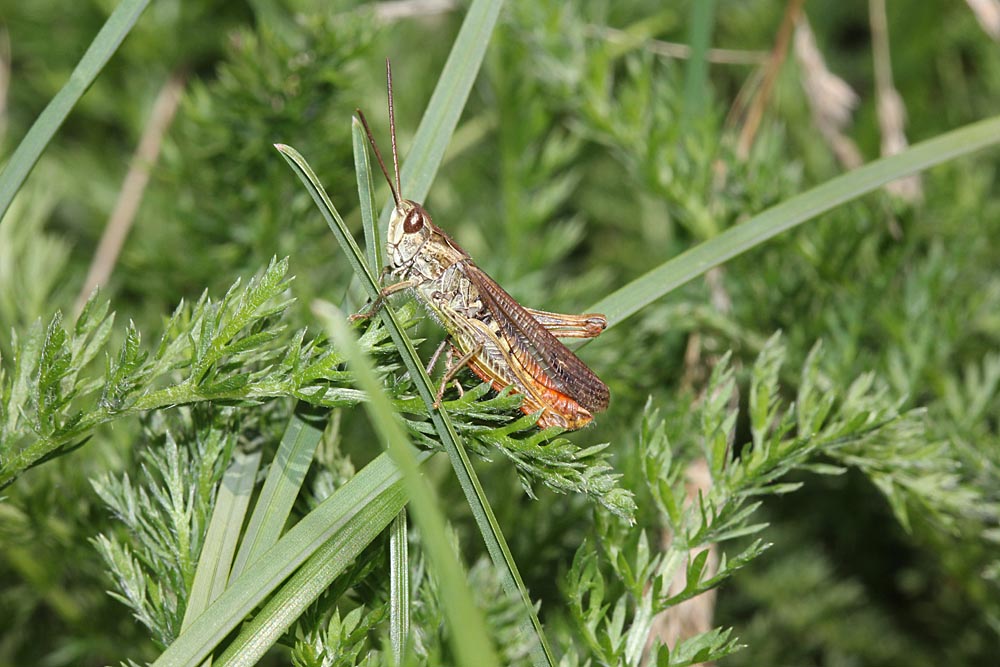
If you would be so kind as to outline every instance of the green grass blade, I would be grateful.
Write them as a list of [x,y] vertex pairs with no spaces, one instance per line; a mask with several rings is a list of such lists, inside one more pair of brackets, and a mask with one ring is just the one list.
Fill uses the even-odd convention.
[[301,154],[293,148],[282,144],[275,144],[275,148],[281,153],[306,187],[341,247],[356,275],[362,278],[362,283],[371,299],[377,298],[379,291],[375,277],[364,259],[361,251],[343,219],[330,199],[315,173]]
[[406,492],[401,484],[397,484],[375,498],[359,511],[350,531],[339,532],[321,546],[289,580],[240,631],[237,637],[220,656],[215,667],[251,667],[257,664],[270,647],[274,645],[300,616],[333,582],[398,513],[406,500]]
[[[402,196],[417,201],[424,201],[430,189],[482,63],[503,2],[499,0],[474,0],[468,11],[419,125],[412,144],[401,166]],[[384,235],[393,205],[388,202],[381,212],[379,228]]]
[[231,465],[223,477],[199,559],[181,630],[188,628],[196,617],[204,611],[224,590],[229,580],[231,567],[261,459],[259,451],[248,455],[236,454]]
[[239,576],[161,655],[153,665],[157,667],[178,667],[200,663],[228,633],[235,628],[281,584],[323,545],[333,539],[339,540],[339,551],[345,562],[349,562],[380,532],[387,527],[405,504],[400,473],[388,455],[383,454],[371,462],[304,518]]
[[274,459],[269,468],[268,475],[256,504],[233,567],[232,578],[237,578],[246,567],[277,542],[285,526],[295,500],[298,496],[324,429],[327,411],[314,409],[303,403],[299,403],[288,424]]
[[393,522],[390,528],[390,639],[392,645],[395,665],[403,665],[409,637],[410,619],[410,593],[407,516],[404,508]]
[[[499,0],[474,0],[461,27],[401,169],[402,196],[424,202],[443,158],[481,65],[502,5]],[[507,594],[521,599],[530,627],[524,630],[533,632],[538,640],[533,656],[533,664],[554,666],[556,662],[532,603],[495,516],[454,428],[443,412],[433,409],[433,390],[409,339],[384,319],[428,409],[435,428],[445,448]],[[381,212],[379,225],[380,237],[385,235],[393,204],[387,203]],[[391,310],[384,307],[383,314]],[[409,368],[412,361],[416,368]]]
[[714,22],[715,0],[702,0],[692,5],[689,26],[689,42],[691,49],[691,55],[686,64],[683,114],[682,123],[687,123],[692,119],[704,114],[709,105],[711,85],[708,75],[708,63],[707,56],[711,41]]
[[[525,618],[525,631],[534,634],[538,640],[533,658],[535,665],[556,665],[555,660],[525,586],[491,508],[466,452],[446,412],[434,408],[435,390],[411,342],[397,322],[392,308],[387,305],[379,310],[378,315],[387,328],[418,391],[426,406],[433,425],[448,455],[506,593],[522,602]],[[276,146],[306,186],[348,258],[364,288],[372,300],[376,299],[380,289],[362,257],[361,252],[342,219],[310,167],[299,153],[288,146]]]
[[381,235],[375,225],[370,222],[374,220],[375,203],[373,197],[374,187],[371,175],[371,165],[367,148],[367,140],[366,135],[360,122],[356,117],[352,117],[352,138],[360,205],[363,223],[367,264],[377,274],[382,265]]
[[134,25],[148,4],[150,0],[122,0],[105,23],[75,68],[69,79],[46,107],[24,137],[0,176],[0,224],[14,197],[50,141],[78,101],[87,90]]
[[446,521],[433,490],[420,472],[416,451],[410,442],[405,430],[370,361],[361,349],[356,338],[347,326],[345,316],[330,304],[314,309],[323,321],[333,341],[345,356],[358,386],[369,398],[364,404],[371,421],[403,475],[405,487],[409,493],[413,516],[419,528],[423,545],[440,586],[442,610],[450,628],[449,636],[458,664],[499,667],[499,661],[488,635],[484,618],[476,606],[466,578],[466,573],[447,535]]
[[899,178],[1000,143],[1000,115],[993,118],[977,122],[917,144],[898,154],[878,160],[830,180],[823,184],[773,207],[664,263],[622,287],[593,305],[588,311],[605,313],[610,327],[618,324],[664,295],[707,271],[785,231]]

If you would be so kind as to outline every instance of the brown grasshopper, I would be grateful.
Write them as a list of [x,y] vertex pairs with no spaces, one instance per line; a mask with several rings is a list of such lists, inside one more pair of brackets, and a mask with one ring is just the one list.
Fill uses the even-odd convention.
[[383,300],[397,291],[410,290],[449,334],[431,360],[431,368],[450,339],[449,360],[456,351],[460,359],[449,366],[436,397],[439,404],[448,381],[465,365],[497,391],[510,387],[524,396],[521,408],[526,415],[541,412],[537,423],[541,428],[556,426],[566,429],[579,429],[593,420],[593,413],[605,410],[609,401],[609,388],[557,338],[593,338],[607,327],[606,317],[599,314],[567,315],[525,308],[476,265],[468,253],[434,223],[421,204],[401,198],[390,63],[387,58],[388,105],[395,184],[391,178],[361,109],[356,110],[395,200],[387,233],[388,274],[397,281],[384,288],[366,316],[373,314]]

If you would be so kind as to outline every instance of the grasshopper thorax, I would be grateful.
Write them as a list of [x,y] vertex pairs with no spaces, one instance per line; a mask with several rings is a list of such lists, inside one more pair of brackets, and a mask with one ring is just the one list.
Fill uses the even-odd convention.
[[393,268],[398,268],[412,264],[413,260],[420,252],[432,232],[433,227],[430,216],[423,207],[411,200],[401,200],[397,206],[393,209],[389,224],[387,238],[387,251],[389,262]]

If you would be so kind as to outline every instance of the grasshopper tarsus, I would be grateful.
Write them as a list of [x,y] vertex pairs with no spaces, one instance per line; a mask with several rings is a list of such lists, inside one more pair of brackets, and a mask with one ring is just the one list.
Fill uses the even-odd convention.
[[[435,409],[440,409],[443,401],[443,395],[447,387],[447,382],[445,382],[440,384],[434,401],[431,406]],[[461,384],[457,379],[453,379],[452,381],[455,388],[459,394],[459,399],[464,397],[464,389]]]
[[353,314],[349,318],[352,323],[364,319],[369,319],[375,315],[384,305],[386,300],[389,296],[412,286],[412,281],[400,281],[382,289],[377,297],[368,308],[367,311]]
[[365,312],[356,313],[349,316],[349,322],[354,323],[360,321],[369,319],[375,315],[376,309],[372,308]]
[[381,293],[376,299],[368,304],[363,311],[349,315],[349,321],[353,323],[356,322],[370,319],[375,316],[384,303]]

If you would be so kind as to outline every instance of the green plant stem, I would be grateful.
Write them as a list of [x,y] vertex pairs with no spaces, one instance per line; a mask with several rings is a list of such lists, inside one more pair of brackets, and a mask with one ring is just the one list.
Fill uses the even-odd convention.
[[27,470],[60,449],[85,439],[95,428],[122,418],[129,417],[147,411],[194,403],[213,401],[263,400],[287,397],[295,391],[290,383],[275,383],[269,386],[256,385],[248,391],[246,387],[235,390],[201,393],[197,391],[195,383],[189,381],[139,397],[129,408],[112,410],[106,407],[99,407],[87,413],[86,417],[71,429],[48,437],[41,437],[6,460],[0,473],[0,489],[10,484]]
[[715,0],[699,0],[692,7],[689,23],[689,41],[691,48],[691,55],[686,64],[683,113],[681,122],[685,124],[704,113],[709,104],[711,88],[708,73],[708,61],[707,56],[710,45],[714,23]]

